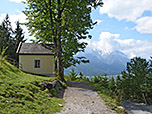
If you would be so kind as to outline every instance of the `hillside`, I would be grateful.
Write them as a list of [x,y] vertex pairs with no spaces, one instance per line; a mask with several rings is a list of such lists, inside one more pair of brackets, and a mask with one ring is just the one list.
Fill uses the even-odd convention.
[[81,63],[80,65],[76,65],[76,67],[71,67],[65,70],[65,73],[68,74],[69,74],[72,68],[74,68],[76,73],[80,73],[81,72],[85,75],[91,75],[89,76],[103,74],[113,75],[120,74],[125,68],[126,64],[129,60],[129,58],[123,53],[119,51],[114,51],[110,53],[104,54],[102,54],[102,52],[97,50],[93,50],[95,51],[92,51],[88,53],[80,53],[76,56],[83,56],[87,58],[90,62],[91,63],[87,63],[85,64]]
[[3,114],[29,114],[33,113],[38,114],[50,113],[52,114],[56,112],[61,110],[61,107],[58,105],[63,102],[61,99],[54,98],[51,96],[56,93],[55,90],[51,91],[47,90],[49,89],[44,89],[43,87],[38,84],[41,82],[48,82],[53,80],[55,78],[37,76],[24,73],[21,71],[17,69],[17,68],[6,62],[4,62],[0,68],[0,113]]

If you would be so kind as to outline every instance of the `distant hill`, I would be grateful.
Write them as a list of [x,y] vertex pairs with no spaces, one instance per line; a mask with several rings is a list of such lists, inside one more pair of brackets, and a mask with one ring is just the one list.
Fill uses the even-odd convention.
[[76,73],[80,73],[81,72],[85,75],[90,75],[90,76],[94,75],[105,74],[111,75],[120,74],[123,69],[124,71],[127,62],[129,61],[129,58],[123,53],[119,51],[114,51],[110,53],[104,54],[103,55],[101,51],[94,50],[96,51],[92,51],[89,53],[80,53],[76,56],[85,56],[89,61],[90,59],[90,63],[86,63],[86,64],[81,63],[80,65],[76,65],[76,67],[71,67],[65,70],[65,74],[69,74],[72,68],[74,68]]

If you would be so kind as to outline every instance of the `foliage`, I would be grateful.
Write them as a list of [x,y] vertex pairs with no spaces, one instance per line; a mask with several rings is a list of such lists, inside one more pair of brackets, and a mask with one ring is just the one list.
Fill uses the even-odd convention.
[[96,75],[95,75],[93,79],[94,82],[97,83],[100,81]]
[[3,47],[3,48],[0,53],[2,54],[0,54],[1,56],[1,67],[3,62],[6,58],[7,56],[6,54],[5,56],[6,50],[7,52],[8,47]]
[[115,92],[116,87],[115,82],[113,76],[108,82],[108,88],[113,92]]
[[152,67],[151,68],[152,64],[151,61],[146,61],[148,60],[138,57],[134,57],[136,58],[131,59],[131,61],[127,63],[127,67],[126,71],[123,71],[122,74],[122,82],[121,86],[122,86],[121,90],[123,91],[124,98],[128,99],[132,99],[137,101],[140,102],[144,102],[150,104],[152,104],[151,96],[152,88],[151,89],[152,82],[150,81],[152,77],[151,73]]
[[[18,46],[20,42],[25,42],[26,40],[25,38],[24,40],[24,35],[23,30],[20,25],[19,21],[16,22],[16,27],[14,31],[13,30],[13,34],[16,36],[14,36],[15,42],[14,40],[15,47],[15,51],[17,51]],[[15,55],[14,59],[18,61],[19,61],[18,53],[17,55],[16,53],[15,53],[14,57]]]
[[79,73],[80,79],[83,79],[84,76],[82,72]]
[[25,5],[26,3],[27,8],[23,11],[27,18],[28,22],[26,24],[31,33],[31,35],[33,35],[37,38],[38,42],[48,43],[53,42],[55,47],[55,52],[54,50],[57,60],[56,69],[56,73],[60,72],[59,73],[59,77],[60,75],[63,82],[64,80],[64,68],[66,68],[77,63],[80,64],[80,62],[87,62],[89,61],[84,58],[86,57],[79,57],[76,59],[74,59],[74,55],[75,55],[79,52],[84,52],[85,46],[86,48],[87,43],[83,42],[82,41],[82,40],[87,38],[91,38],[88,31],[89,30],[93,28],[94,24],[91,18],[91,12],[93,8],[97,8],[98,6],[102,6],[102,0],[55,0],[57,1],[51,0],[26,0]]
[[77,75],[74,70],[73,68],[68,76],[69,81],[75,81],[77,79]]
[[120,76],[118,75],[115,80],[114,77],[110,78],[111,77],[101,75],[97,76],[93,76],[95,77],[91,80],[87,80],[87,82],[84,77],[84,79],[87,83],[93,86],[94,88],[99,94],[103,99],[107,105],[111,107],[112,109],[117,111],[119,113],[123,114],[125,113],[125,109],[121,107],[122,103],[122,100],[125,99],[133,100],[139,102],[143,102],[147,104],[152,104],[152,62],[152,56],[151,59],[149,61],[145,59],[138,57],[134,57],[136,58],[131,59],[131,61],[127,63],[127,68],[125,71],[124,70]]
[[64,102],[60,99],[55,98],[53,97],[52,99],[52,96],[56,95],[57,91],[58,89],[59,91],[59,87],[55,87],[57,88],[53,90],[49,90],[40,85],[40,82],[44,82],[46,83],[51,81],[55,79],[55,78],[37,76],[24,73],[8,63],[4,61],[4,65],[2,66],[0,66],[0,113],[2,114],[6,114],[10,113],[11,114],[15,113],[18,114],[22,113],[27,114],[49,114],[49,113],[53,114],[61,110],[61,107],[58,105]]
[[5,54],[6,55],[9,57],[14,59],[18,61],[18,54],[17,56],[16,52],[19,42],[23,42],[26,41],[22,39],[24,39],[23,33],[23,29],[20,26],[19,22],[17,21],[15,30],[12,29],[11,22],[9,21],[9,17],[7,14],[5,18],[3,21],[0,26],[0,48],[2,51],[4,47],[8,47],[8,48]]

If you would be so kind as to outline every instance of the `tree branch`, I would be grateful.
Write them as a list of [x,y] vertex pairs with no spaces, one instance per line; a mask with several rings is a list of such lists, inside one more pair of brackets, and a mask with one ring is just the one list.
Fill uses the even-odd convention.
[[51,26],[52,34],[55,45],[55,48],[57,43],[56,41],[54,29],[54,25],[53,20],[52,12],[51,8],[52,4],[51,5],[51,0],[49,0],[49,8],[50,18]]

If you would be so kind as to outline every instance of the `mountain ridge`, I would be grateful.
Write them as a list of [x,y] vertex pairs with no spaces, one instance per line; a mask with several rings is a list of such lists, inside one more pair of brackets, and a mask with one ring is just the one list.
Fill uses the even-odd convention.
[[76,67],[73,67],[73,66],[67,69],[65,69],[65,74],[69,74],[72,69],[74,69],[76,73],[80,74],[78,73],[82,72],[85,75],[90,76],[103,74],[112,75],[120,74],[122,70],[123,71],[124,70],[126,65],[129,60],[129,59],[123,52],[117,51],[113,51],[109,53],[103,54],[102,51],[94,50],[90,51],[92,52],[86,53],[80,53],[75,57],[82,56],[83,56],[87,58],[90,62],[91,63],[81,63],[80,65],[76,65]]

